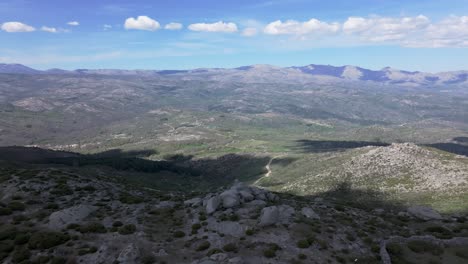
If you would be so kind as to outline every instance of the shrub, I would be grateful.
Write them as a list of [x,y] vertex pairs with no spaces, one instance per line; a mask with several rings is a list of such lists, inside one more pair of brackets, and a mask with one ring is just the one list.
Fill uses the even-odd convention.
[[32,235],[29,240],[28,245],[30,249],[48,249],[64,243],[70,239],[69,235],[58,232],[37,232]]
[[213,248],[215,249],[211,249],[207,252],[207,256],[210,256],[214,254],[220,253],[224,252],[222,250],[218,248]]
[[119,228],[119,234],[123,235],[127,235],[132,234],[136,231],[136,226],[133,224],[129,224],[125,225]]
[[307,256],[304,254],[300,253],[299,255],[298,253],[298,257],[300,260],[304,260],[307,259]]
[[465,250],[457,250],[456,252],[455,250],[455,255],[459,257],[464,259],[468,259],[468,252]]
[[144,199],[140,197],[134,196],[128,193],[122,193],[119,198],[120,202],[124,203],[125,204],[136,204],[141,203],[145,200]]
[[14,243],[18,245],[22,245],[28,243],[29,239],[30,239],[30,235],[26,233],[22,233],[17,235],[16,236],[14,242]]
[[270,248],[268,249],[267,249],[263,251],[263,255],[267,258],[272,258],[276,256],[276,251]]
[[66,258],[54,256],[51,261],[51,264],[63,264],[67,263],[67,259]]
[[68,229],[79,230],[80,226],[81,225],[74,223],[70,223],[72,224],[68,224],[66,228]]
[[389,254],[393,256],[398,256],[402,254],[403,253],[403,249],[401,245],[397,243],[391,243],[386,245],[386,248]]
[[8,207],[13,211],[21,211],[25,210],[26,206],[21,202],[17,201],[13,201],[9,203]]
[[0,207],[0,216],[7,215],[9,215],[13,212],[12,211],[10,208],[6,207]]
[[408,248],[414,252],[418,253],[429,252],[434,255],[438,256],[442,254],[444,252],[444,248],[433,243],[426,241],[419,240],[416,240],[408,242]]
[[46,209],[59,209],[59,205],[54,203],[50,203],[48,204],[43,208]]
[[223,246],[223,250],[227,252],[235,252],[239,249],[237,247],[234,243],[230,243],[228,244],[227,244]]
[[26,247],[22,247],[13,252],[12,257],[13,264],[14,263],[19,263],[29,259],[31,257],[31,253],[30,252]]
[[306,240],[300,240],[297,242],[297,246],[300,248],[308,248],[310,245],[308,241]]
[[14,247],[14,243],[11,241],[1,241],[0,244],[0,253],[8,253],[12,251],[13,251]]
[[156,262],[156,260],[154,256],[150,255],[145,255],[147,256],[143,256],[141,262],[143,264],[151,264]]
[[204,242],[200,243],[196,249],[196,251],[203,251],[207,249],[211,246],[210,242],[206,241],[202,241]]
[[106,233],[107,231],[107,229],[101,223],[93,222],[92,222],[78,228],[78,231],[82,233]]
[[123,226],[123,223],[120,221],[116,221],[111,225],[114,227],[119,227]]
[[250,236],[254,235],[254,230],[251,229],[247,229],[245,232],[246,235]]
[[177,230],[179,231],[175,231],[173,234],[173,236],[177,238],[181,238],[185,236],[185,233],[183,231]]

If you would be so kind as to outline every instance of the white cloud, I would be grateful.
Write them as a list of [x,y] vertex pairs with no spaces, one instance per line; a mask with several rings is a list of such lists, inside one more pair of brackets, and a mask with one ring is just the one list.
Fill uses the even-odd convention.
[[11,33],[16,32],[30,32],[35,31],[35,28],[26,24],[19,22],[6,22],[1,25],[1,30]]
[[67,25],[72,26],[78,26],[81,24],[77,21],[71,21],[67,23]]
[[436,47],[461,46],[468,47],[468,16],[452,16],[435,24],[431,24],[427,29],[424,35],[425,41],[429,46]]
[[41,31],[43,31],[51,33],[57,33],[58,31],[56,28],[52,27],[42,26],[41,29]]
[[108,30],[112,29],[112,25],[104,24],[103,26],[103,30]]
[[226,23],[222,21],[219,21],[215,23],[197,23],[189,25],[189,29],[193,31],[214,32],[224,32],[228,33],[237,32],[238,30],[237,25],[234,23]]
[[247,27],[249,28],[245,28],[242,32],[242,36],[251,37],[257,35],[257,29],[252,27]]
[[318,33],[322,34],[327,33],[335,33],[339,31],[341,27],[339,23],[329,23],[318,20],[313,18],[308,21],[301,22],[294,20],[288,20],[284,22],[280,20],[275,21],[268,24],[264,29],[264,34],[277,35],[305,35]]
[[353,34],[357,35],[364,40],[372,42],[378,42],[402,40],[409,36],[419,33],[430,25],[430,21],[426,16],[420,15],[415,17],[403,17],[399,18],[387,17],[377,17],[377,16],[368,18],[358,17],[350,17],[343,23],[343,32],[347,34]]
[[180,23],[171,22],[171,23],[166,24],[164,28],[167,30],[179,30],[183,28],[183,25]]
[[159,29],[161,24],[157,21],[147,16],[138,16],[136,19],[132,17],[126,19],[124,26],[126,30],[130,29],[141,30],[151,31],[155,31]]

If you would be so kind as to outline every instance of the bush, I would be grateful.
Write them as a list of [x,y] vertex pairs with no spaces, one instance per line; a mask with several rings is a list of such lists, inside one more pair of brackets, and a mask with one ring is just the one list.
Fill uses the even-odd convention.
[[267,258],[272,258],[276,256],[276,251],[270,248],[268,249],[267,249],[263,251],[263,255]]
[[141,203],[145,200],[144,199],[140,197],[134,196],[128,193],[122,193],[119,198],[120,202],[124,203],[125,204],[136,204]]
[[54,203],[50,203],[48,204],[43,208],[46,209],[53,209],[51,210],[59,209],[59,205]]
[[29,240],[28,245],[30,249],[48,249],[57,246],[66,242],[70,239],[69,235],[58,232],[37,232],[32,235]]
[[298,257],[300,260],[304,260],[307,259],[307,256],[304,254],[300,253],[299,255],[298,253]]
[[416,240],[408,242],[408,248],[414,252],[418,253],[429,252],[434,255],[437,256],[443,254],[444,250],[442,247],[430,242],[426,241],[419,240]]
[[156,262],[156,260],[154,256],[150,255],[145,255],[147,256],[143,256],[141,262],[143,264],[151,264]]
[[177,230],[179,231],[175,231],[173,234],[173,236],[177,238],[181,238],[185,236],[185,233],[183,231]]
[[0,207],[0,216],[6,215],[10,215],[12,214],[12,210],[10,208],[6,207]]
[[107,229],[101,223],[93,222],[92,222],[78,228],[78,231],[82,233],[106,233],[107,231]]
[[66,228],[69,229],[78,230],[80,229],[80,225],[75,223],[70,223],[72,224],[68,224]]
[[9,203],[8,207],[13,211],[24,211],[26,207],[22,202],[17,201],[13,201]]
[[12,259],[13,263],[19,263],[29,259],[31,257],[31,253],[30,252],[26,247],[21,247],[23,248],[18,249],[12,253]]
[[224,251],[229,252],[237,252],[238,248],[237,247],[234,243],[228,243],[230,244],[226,244],[223,248]]
[[250,236],[254,235],[254,230],[251,229],[247,229],[245,232],[246,235]]
[[127,235],[132,234],[136,231],[136,226],[133,224],[129,224],[125,225],[119,228],[119,234],[123,235]]
[[51,263],[52,264],[63,264],[67,263],[67,259],[62,257],[56,257],[56,256],[52,258]]
[[28,243],[29,239],[30,239],[30,235],[26,233],[22,233],[17,235],[16,236],[14,242],[14,243],[18,245],[22,245]]
[[14,243],[11,241],[1,241],[0,244],[0,253],[8,253],[12,251],[13,251],[14,247]]
[[297,242],[297,246],[300,248],[308,248],[310,245],[308,241],[306,240],[300,240]]
[[196,251],[203,251],[207,249],[211,246],[210,242],[206,241],[202,241],[204,242],[200,243],[196,249]]
[[402,254],[403,253],[403,249],[401,245],[397,243],[391,243],[386,245],[386,248],[389,254],[392,255],[397,256]]
[[114,227],[119,227],[123,226],[123,223],[120,221],[116,221],[111,225]]
[[207,256],[210,256],[214,254],[220,253],[224,252],[222,250],[218,248],[213,248],[215,249],[211,249],[207,252]]

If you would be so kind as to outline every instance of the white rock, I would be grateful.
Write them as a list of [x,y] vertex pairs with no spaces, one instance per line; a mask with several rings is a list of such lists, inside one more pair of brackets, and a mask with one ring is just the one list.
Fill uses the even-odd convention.
[[223,207],[226,208],[231,208],[239,205],[240,203],[240,199],[238,194],[237,191],[233,190],[227,190],[220,194],[220,198],[222,201]]
[[242,257],[235,257],[230,259],[229,258],[228,263],[233,264],[241,264],[245,263]]
[[97,207],[89,205],[79,205],[71,207],[52,213],[49,217],[49,221],[48,226],[51,229],[62,229],[67,225],[71,223],[79,223],[91,213],[97,209]]
[[218,253],[211,255],[210,258],[211,259],[215,261],[223,261],[227,259],[228,257],[229,256],[225,253]]
[[200,206],[202,203],[202,199],[198,197],[194,197],[196,198],[193,198],[189,200],[184,201],[184,205],[194,207]]
[[254,197],[252,193],[250,191],[246,190],[243,190],[239,191],[239,193],[240,197],[241,195],[242,200],[246,202],[251,201],[255,198]]
[[269,206],[271,207],[267,207],[263,208],[261,214],[259,222],[259,226],[263,227],[273,225],[278,223],[279,219],[280,216],[279,211],[277,206]]
[[303,209],[302,207],[301,214],[307,218],[316,219],[320,219],[320,216],[310,208],[308,207],[304,207]]
[[275,202],[279,200],[279,197],[275,194],[268,192],[266,195],[267,199],[272,202]]
[[130,264],[137,263],[136,260],[139,257],[140,253],[137,247],[132,243],[133,244],[130,244],[121,251],[118,256],[117,261],[121,264]]
[[209,198],[206,202],[206,212],[207,214],[211,214],[216,211],[218,207],[220,204],[220,200],[218,196],[216,196]]
[[409,213],[415,217],[424,220],[441,220],[442,218],[442,216],[437,212],[431,208],[430,207],[422,206],[412,206],[407,209],[408,213]]

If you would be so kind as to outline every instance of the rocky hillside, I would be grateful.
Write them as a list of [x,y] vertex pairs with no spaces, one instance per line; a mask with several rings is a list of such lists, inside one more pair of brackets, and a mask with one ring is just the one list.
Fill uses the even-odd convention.
[[79,171],[71,167],[20,166],[2,163],[0,197],[0,257],[3,263],[228,263],[382,263],[412,263],[420,257],[434,263],[466,263],[468,256],[463,248],[467,246],[468,220],[466,214],[442,215],[427,207],[417,206],[406,208],[387,205],[378,208],[339,203],[330,196],[301,197],[271,192],[237,182],[230,188],[211,193],[189,195],[171,192],[162,192],[121,183],[115,178],[100,170]]
[[[466,156],[456,155],[434,149],[416,145],[411,143],[395,143],[388,146],[379,147],[371,146],[349,150],[344,152],[330,152],[311,156],[293,163],[283,168],[279,166],[274,168],[271,177],[264,177],[258,181],[258,185],[269,186],[278,191],[289,192],[304,195],[310,195],[327,191],[334,186],[341,184],[349,184],[355,189],[376,191],[393,199],[431,204],[441,209],[448,210],[464,208],[467,200],[466,194],[468,190],[468,160]],[[300,174],[296,171],[288,172],[288,168],[301,168],[304,173]]]

